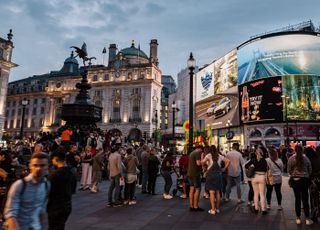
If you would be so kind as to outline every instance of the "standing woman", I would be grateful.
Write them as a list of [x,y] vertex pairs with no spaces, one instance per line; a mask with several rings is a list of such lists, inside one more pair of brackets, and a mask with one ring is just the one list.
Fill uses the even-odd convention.
[[309,190],[310,190],[310,194],[311,212],[311,219],[312,221],[317,223],[318,221],[318,217],[320,217],[320,144],[319,147],[318,145],[314,151],[312,147],[305,148],[306,156],[310,159],[312,167],[312,172],[310,177],[311,183]]
[[283,164],[282,160],[278,158],[278,153],[276,149],[274,148],[270,148],[269,151],[269,158],[266,159],[268,166],[269,170],[271,170],[272,177],[273,179],[272,184],[267,184],[267,191],[266,195],[267,199],[267,209],[270,209],[271,204],[271,200],[273,188],[274,188],[276,193],[278,205],[278,210],[282,210],[281,201],[282,203],[282,195],[281,191],[282,181],[282,175],[284,167]]
[[309,219],[310,214],[309,205],[309,198],[308,194],[309,180],[312,169],[310,160],[303,154],[303,147],[300,145],[296,145],[295,150],[295,154],[290,157],[288,161],[288,172],[290,176],[289,181],[294,192],[295,200],[296,224],[301,225],[301,202],[302,200],[304,212],[306,220],[305,221],[306,225],[312,225],[313,221]]
[[126,151],[125,165],[127,170],[126,178],[125,183],[125,200],[129,203],[127,204],[132,205],[136,204],[136,201],[134,200],[135,194],[135,189],[137,178],[137,171],[138,161],[136,157],[133,153],[133,149],[131,148],[127,148]]
[[164,199],[170,199],[174,198],[169,194],[172,184],[172,181],[171,172],[173,168],[174,164],[173,159],[173,153],[168,151],[164,159],[163,160],[161,167],[161,174],[165,180],[164,191],[163,195]]
[[207,188],[205,189],[209,191],[211,208],[208,212],[210,214],[215,215],[215,214],[220,212],[219,208],[220,200],[220,191],[222,188],[222,177],[221,168],[218,163],[219,157],[219,155],[216,150],[215,152],[208,153],[211,155],[212,164],[210,168],[209,168],[207,172],[206,184],[205,187]]
[[81,175],[81,185],[79,190],[89,190],[92,182],[92,161],[93,159],[91,150],[91,146],[87,146],[86,145],[85,150],[81,155],[82,174]]
[[263,215],[267,214],[266,208],[265,205],[265,193],[266,181],[267,163],[265,159],[263,157],[263,150],[259,147],[258,147],[255,152],[255,158],[249,161],[244,167],[249,168],[252,164],[254,167],[255,174],[252,180],[252,185],[254,193],[254,199],[255,213],[259,213],[259,197],[260,199],[260,204],[262,212]]
[[[247,176],[248,186],[249,186],[248,197],[248,206],[251,207],[249,208],[254,207],[254,193],[252,183],[252,178],[248,178]],[[249,154],[249,159],[246,164],[250,162],[250,161],[254,161],[256,159],[255,152],[256,151],[251,150]]]
[[156,181],[159,169],[160,162],[157,156],[156,155],[156,150],[157,149],[153,148],[150,151],[150,155],[148,161],[148,172],[149,176],[148,181],[148,193],[154,195],[156,195],[155,191]]

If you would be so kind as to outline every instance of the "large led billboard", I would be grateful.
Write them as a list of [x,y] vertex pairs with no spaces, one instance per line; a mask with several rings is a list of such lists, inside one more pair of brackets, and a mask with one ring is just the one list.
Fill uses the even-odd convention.
[[238,66],[238,83],[239,85],[247,82],[267,77],[299,74],[320,75],[320,37],[308,34],[288,34],[258,39],[253,41],[240,47],[237,52]]
[[282,82],[281,77],[273,77],[271,78],[267,78],[261,79],[240,85],[239,88],[240,117],[243,123],[275,121],[282,122],[283,120],[282,86]]
[[296,75],[290,75],[286,76],[283,76],[282,81],[283,92],[284,98],[283,96],[284,114],[284,118],[290,121],[320,121],[320,76]]
[[196,121],[202,120],[205,125],[213,129],[226,128],[229,119],[232,126],[239,126],[239,110],[238,91],[237,86],[233,87],[228,89],[222,92],[215,94],[214,96],[200,102],[196,103]]
[[195,84],[196,94],[195,92],[196,98],[196,102],[207,98],[214,95],[214,79],[213,75],[214,69],[214,65],[212,64],[210,64],[196,73],[196,80]]

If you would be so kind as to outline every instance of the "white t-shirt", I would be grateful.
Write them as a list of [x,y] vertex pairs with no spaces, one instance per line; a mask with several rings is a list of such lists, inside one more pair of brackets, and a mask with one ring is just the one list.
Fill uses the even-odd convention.
[[[205,156],[205,157],[208,167],[207,171],[208,170],[212,167],[213,163],[212,156],[210,153]],[[221,168],[221,164],[223,160],[224,162],[224,156],[220,155],[219,156],[218,160],[218,164]]]

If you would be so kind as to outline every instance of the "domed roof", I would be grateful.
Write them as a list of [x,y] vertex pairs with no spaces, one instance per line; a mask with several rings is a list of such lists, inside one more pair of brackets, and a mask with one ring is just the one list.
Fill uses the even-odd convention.
[[71,55],[64,61],[64,65],[63,66],[59,72],[62,73],[76,74],[75,75],[79,74],[79,66],[78,62],[74,56],[73,51],[72,51]]
[[135,46],[133,41],[131,47],[125,48],[120,51],[124,56],[135,56],[142,57],[148,59],[148,56],[141,50],[140,49],[140,45],[137,49]]
[[66,60],[65,58],[64,64],[77,64],[78,66],[78,62],[76,58],[74,58],[74,54],[72,50],[70,57],[69,56]]

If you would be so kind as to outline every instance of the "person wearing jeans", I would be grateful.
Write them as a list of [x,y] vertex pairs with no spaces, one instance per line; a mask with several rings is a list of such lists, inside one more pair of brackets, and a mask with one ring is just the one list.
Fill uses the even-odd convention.
[[236,184],[237,190],[238,203],[242,203],[241,194],[241,189],[240,185],[241,179],[240,173],[241,175],[241,171],[240,167],[244,164],[244,160],[241,153],[239,151],[239,143],[233,143],[232,147],[232,151],[228,152],[226,158],[231,161],[230,162],[228,169],[227,183],[226,192],[226,201],[229,201],[229,199],[233,182]]
[[[120,189],[121,166],[121,157],[118,151],[119,150],[119,146],[117,145],[112,148],[111,153],[108,160],[109,178],[110,176],[110,184],[108,192],[108,205],[111,206],[117,206],[121,205],[121,203],[119,199]],[[113,190],[114,192],[114,201],[116,202],[113,202]]]
[[255,158],[250,160],[245,166],[247,168],[251,167],[253,164],[253,166],[255,170],[255,174],[251,181],[254,193],[254,199],[255,213],[259,213],[259,198],[260,200],[260,204],[262,212],[263,215],[267,214],[265,202],[265,195],[266,181],[267,163],[265,159],[263,157],[263,151],[262,149],[258,147],[255,152]]
[[312,171],[311,163],[309,159],[303,154],[303,147],[300,145],[296,145],[295,150],[295,154],[290,157],[288,161],[288,172],[290,176],[291,186],[293,190],[295,198],[296,224],[301,225],[301,201],[303,204],[303,208],[306,220],[304,221],[308,225],[313,225],[313,220],[309,219],[310,215],[309,204],[309,196],[308,192],[309,182],[309,178]]
[[173,182],[172,181],[171,173],[173,166],[173,156],[172,152],[168,152],[165,157],[162,163],[161,168],[161,173],[165,181],[164,189],[164,193],[163,195],[164,199],[172,199],[172,197],[169,193]]
[[133,151],[132,148],[128,148],[126,151],[125,164],[127,171],[127,173],[125,183],[125,202],[129,204],[130,205],[136,204],[136,202],[134,199],[135,192],[135,188],[137,177],[137,169],[138,161],[136,157],[136,156],[133,155]]
[[274,188],[276,193],[278,205],[278,210],[282,210],[281,204],[282,200],[281,188],[282,184],[282,179],[283,165],[282,160],[278,158],[278,153],[275,148],[270,148],[269,151],[269,158],[266,159],[268,166],[269,170],[271,171],[272,177],[273,179],[272,184],[267,184],[267,191],[266,195],[267,199],[267,209],[270,209],[271,205],[271,200],[273,188]]

